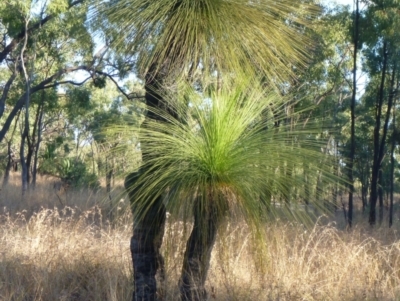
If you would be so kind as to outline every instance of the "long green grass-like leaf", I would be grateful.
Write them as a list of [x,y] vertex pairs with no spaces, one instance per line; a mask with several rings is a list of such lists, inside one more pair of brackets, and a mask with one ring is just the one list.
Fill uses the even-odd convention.
[[[258,224],[271,213],[279,211],[291,215],[301,212],[291,206],[306,198],[311,203],[319,198],[317,192],[313,196],[305,194],[303,187],[311,183],[305,183],[303,175],[306,171],[310,178],[320,175],[324,182],[333,182],[338,180],[332,174],[332,165],[331,158],[321,151],[321,146],[327,142],[317,138],[320,128],[295,129],[283,126],[276,128],[264,112],[271,110],[271,104],[283,102],[277,94],[268,94],[251,81],[231,85],[225,84],[222,89],[201,93],[188,89],[179,98],[187,101],[171,100],[179,113],[181,118],[175,119],[164,111],[156,111],[165,121],[147,120],[142,126],[140,136],[141,144],[146,153],[140,176],[133,187],[136,197],[132,205],[139,214],[145,212],[150,204],[160,195],[164,195],[168,211],[177,213],[184,208],[191,208],[195,199],[205,203],[217,201],[217,206],[224,212],[229,208],[233,211],[243,214],[250,223]],[[298,188],[296,194],[290,193],[294,188]],[[274,199],[276,206],[270,205]]]
[[167,67],[172,75],[177,69],[179,74],[186,74],[191,67],[201,67],[205,73],[217,70],[229,72],[243,70],[248,73],[260,72],[272,83],[281,84],[294,74],[295,67],[304,66],[313,42],[302,33],[319,10],[311,1],[273,0],[261,0],[257,1],[241,0],[120,0],[117,1],[103,1],[93,11],[92,18],[101,18],[108,34],[119,48],[137,55],[139,74],[144,75],[150,66]]

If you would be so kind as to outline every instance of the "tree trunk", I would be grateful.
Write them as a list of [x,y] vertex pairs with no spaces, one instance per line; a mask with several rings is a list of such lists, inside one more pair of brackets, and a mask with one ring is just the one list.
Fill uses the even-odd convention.
[[10,91],[11,86],[17,75],[17,73],[14,69],[14,71],[5,85],[3,89],[2,95],[0,98],[0,118],[3,116],[5,108],[5,103],[8,95],[9,89]]
[[113,170],[110,166],[109,159],[110,158],[106,157],[106,190],[109,195],[111,192],[111,183]]
[[25,21],[25,37],[24,44],[21,50],[21,64],[22,68],[25,78],[26,85],[25,110],[25,114],[24,127],[23,132],[21,136],[20,155],[21,168],[22,186],[22,194],[24,195],[28,189],[29,181],[28,174],[29,172],[27,164],[25,160],[25,139],[29,139],[29,116],[30,94],[30,77],[29,77],[26,69],[25,62],[24,53],[26,49],[28,37],[27,33],[28,31],[28,25],[29,21],[27,18]]
[[383,48],[383,63],[382,74],[379,92],[378,98],[376,106],[376,121],[374,131],[374,156],[373,161],[371,181],[370,200],[370,208],[369,223],[373,226],[376,222],[376,205],[378,197],[378,182],[379,170],[381,165],[380,154],[381,151],[380,146],[380,129],[382,110],[384,94],[385,79],[386,75],[387,63],[387,43],[385,40]]
[[356,83],[357,77],[357,60],[358,44],[359,22],[359,0],[355,0],[356,6],[355,16],[354,33],[354,41],[353,64],[353,85],[352,89],[351,110],[351,142],[349,163],[348,166],[349,174],[348,178],[349,182],[349,190],[348,211],[347,218],[348,226],[352,228],[353,216],[353,204],[354,182],[353,167],[354,163],[355,149],[355,111],[356,99],[357,87]]
[[309,201],[310,193],[310,186],[311,184],[309,170],[309,166],[307,162],[304,162],[307,160],[304,160],[303,174],[304,180],[304,197],[305,209],[308,214]]
[[[335,184],[333,185],[332,192],[332,198],[333,210],[335,213],[339,206],[338,205],[338,195],[339,185],[338,181],[335,181]],[[336,141],[334,145],[335,145],[334,154],[335,158],[334,162],[333,173],[335,175],[339,178],[339,167],[340,161],[339,163],[338,148],[338,141]]]
[[365,213],[368,203],[368,192],[369,182],[367,174],[369,167],[366,172],[363,172],[362,176],[361,185],[362,203],[362,212]]
[[[160,277],[164,278],[164,261],[160,251],[161,246],[164,233],[166,210],[160,195],[149,207],[139,209],[135,204],[135,192],[133,186],[140,175],[139,173],[133,173],[125,178],[125,188],[127,189],[132,206],[131,207],[134,218],[133,231],[130,248],[132,257],[134,276],[134,284],[133,301],[152,301],[161,300],[157,294],[157,289],[156,272],[160,271]],[[138,216],[140,210],[146,210],[145,214]]]
[[378,186],[378,190],[379,208],[379,212],[378,219],[379,225],[381,225],[383,220],[383,204],[384,202],[383,197],[384,199],[383,192],[383,184],[384,186],[383,180],[383,176],[382,167],[379,171]]
[[32,174],[33,176],[33,168],[32,163],[34,163],[35,159],[35,153],[36,153],[35,149],[37,144],[36,139],[38,128],[39,121],[41,110],[41,104],[39,104],[37,108],[31,137],[28,136],[28,152],[26,162],[27,162],[28,170],[28,183],[32,183],[31,176]]
[[[390,169],[391,167],[390,174],[390,194],[389,213],[389,228],[392,226],[393,222],[393,213],[394,193],[394,174],[395,160],[394,156],[395,144],[396,131],[395,124],[395,109],[393,111],[393,132],[391,144],[391,155],[390,160],[391,158],[391,162]],[[394,107],[395,108],[395,104]]]
[[17,116],[13,130],[10,138],[8,142],[7,141],[8,156],[8,160],[6,168],[4,175],[3,182],[3,186],[5,186],[7,185],[9,180],[9,176],[11,169],[15,170],[16,169],[15,164],[18,164],[14,153],[11,147],[13,138],[15,133],[19,118],[20,115],[20,111]]
[[[160,196],[156,201],[146,207],[146,213],[138,219],[134,207],[132,206],[134,217],[133,235],[131,241],[131,251],[133,263],[134,275],[134,284],[133,301],[151,301],[160,300],[157,295],[157,287],[156,274],[158,270],[162,279],[164,276],[164,263],[163,258],[160,252],[164,231],[166,216],[166,209]],[[166,65],[159,68],[154,65],[150,67],[145,78],[145,99],[148,110],[146,118],[154,120],[163,120],[160,116],[151,109],[161,109],[168,110],[168,108],[164,102],[161,93],[163,80],[168,75]],[[135,191],[132,191],[132,186],[139,177],[140,173],[131,173],[125,180],[125,187],[128,192],[132,204],[134,203]],[[151,156],[146,150],[146,145],[142,144],[142,161],[147,163]]]
[[12,162],[15,160],[15,156],[13,153],[11,146],[11,139],[7,144],[7,150],[8,158],[6,167],[3,180],[3,187],[4,187],[8,184],[10,172],[14,163]]
[[40,107],[40,111],[37,126],[37,139],[35,147],[34,160],[32,172],[32,188],[34,189],[36,186],[37,173],[38,161],[38,155],[42,138],[42,128],[44,109],[44,91],[42,91],[42,97]]
[[196,200],[194,208],[194,222],[193,229],[186,246],[184,257],[181,277],[179,283],[180,292],[182,301],[200,301],[207,300],[207,292],[205,288],[205,283],[210,264],[211,254],[216,238],[219,224],[221,220],[221,216],[212,199],[206,204],[202,204],[201,200]]
[[26,163],[25,156],[25,142],[27,134],[27,130],[25,126],[25,129],[21,136],[20,155],[21,173],[22,191],[22,195],[26,195],[25,194],[28,189],[28,184],[29,186],[28,179],[28,167]]
[[28,133],[27,140],[27,145],[28,147],[26,159],[27,171],[27,182],[30,183],[31,183],[31,172],[32,160],[34,153],[34,148],[35,142],[33,136],[31,141],[31,138]]

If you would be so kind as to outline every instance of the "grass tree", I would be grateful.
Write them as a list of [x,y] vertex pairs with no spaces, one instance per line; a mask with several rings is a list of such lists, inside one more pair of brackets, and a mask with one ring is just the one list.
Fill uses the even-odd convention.
[[[304,28],[317,10],[315,6],[305,1],[279,0],[263,0],[259,1],[237,0],[121,0],[117,1],[100,1],[102,4],[96,8],[96,16],[101,16],[107,34],[120,51],[134,54],[138,75],[145,81],[145,100],[149,109],[148,118],[161,121],[160,116],[153,112],[162,107],[177,118],[176,112],[168,109],[169,104],[163,97],[166,87],[174,83],[177,77],[193,80],[217,72],[223,74],[240,71],[250,75],[260,73],[266,83],[276,87],[285,82],[293,75],[294,70],[299,70],[305,63],[310,44],[304,33]],[[135,224],[139,232],[134,232],[131,247],[135,277],[135,300],[156,300],[154,275],[161,257],[159,252],[163,221],[165,217],[164,203],[152,199],[141,200],[146,203],[148,216],[143,215],[141,220],[136,220]],[[147,144],[142,143],[143,157],[147,170],[140,173],[155,173],[157,169],[148,165],[153,161],[149,151],[145,149]],[[147,257],[150,263],[148,268],[141,269],[135,264],[144,265],[138,262]],[[131,175],[126,182],[129,189],[136,175]],[[161,222],[148,224],[155,219]],[[130,198],[136,198],[132,192]],[[138,283],[139,279],[144,286]]]
[[[153,109],[153,114],[160,117],[156,119],[148,118],[141,128],[140,141],[145,145],[148,156],[142,167],[142,171],[130,185],[132,207],[138,220],[143,220],[152,216],[152,220],[147,221],[153,228],[145,233],[140,228],[135,235],[145,235],[142,241],[148,240],[151,249],[153,241],[160,240],[160,234],[156,230],[164,220],[157,219],[158,212],[154,211],[155,205],[159,205],[163,195],[165,207],[173,214],[179,214],[183,208],[192,210],[193,228],[187,243],[179,285],[182,300],[206,300],[205,282],[210,262],[211,252],[221,223],[230,213],[241,214],[255,231],[260,231],[266,216],[274,210],[270,201],[272,196],[278,191],[283,201],[287,199],[292,188],[304,185],[303,173],[328,175],[331,168],[331,162],[321,150],[321,143],[314,139],[316,132],[309,129],[298,131],[287,128],[283,125],[279,128],[275,127],[277,111],[283,101],[278,96],[256,88],[257,84],[251,81],[241,82],[234,84],[225,84],[219,89],[206,89],[202,92],[187,89],[182,97],[168,96],[163,98],[173,107],[179,118],[161,109]],[[285,207],[291,215],[300,211]],[[308,162],[308,171],[303,171],[304,161]],[[287,177],[287,169],[291,169],[292,177]],[[147,288],[150,282],[137,284]],[[308,196],[310,202],[311,196],[298,195],[298,200]]]

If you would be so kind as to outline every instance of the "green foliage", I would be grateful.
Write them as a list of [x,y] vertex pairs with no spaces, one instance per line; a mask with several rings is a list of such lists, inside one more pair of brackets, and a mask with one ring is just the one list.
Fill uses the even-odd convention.
[[29,0],[24,1],[16,0],[4,0],[6,1],[1,1],[0,6],[0,18],[1,22],[6,29],[9,36],[13,37],[19,33],[25,24],[25,18],[27,18],[29,14],[30,10],[31,1]]
[[[140,131],[140,139],[144,154],[144,161],[140,177],[132,188],[136,191],[133,205],[135,213],[145,212],[158,195],[166,193],[168,211],[177,213],[181,210],[191,208],[195,199],[200,199],[203,207],[207,208],[209,202],[215,202],[222,212],[229,208],[234,212],[241,212],[252,225],[258,225],[267,216],[274,212],[272,200],[281,204],[288,203],[296,204],[298,199],[307,199],[318,207],[322,207],[318,202],[318,194],[305,196],[301,190],[292,195],[292,188],[300,188],[305,184],[303,174],[314,175],[318,174],[327,182],[338,180],[331,173],[332,157],[327,156],[319,149],[327,142],[323,139],[318,140],[313,138],[321,130],[317,128],[295,129],[288,126],[270,127],[271,121],[262,117],[264,112],[271,109],[271,103],[280,103],[281,99],[275,94],[268,93],[260,88],[253,81],[237,82],[233,85],[225,84],[221,90],[199,93],[187,88],[177,101],[176,96],[168,96],[181,119],[177,120],[163,111],[156,111],[166,122],[147,120]],[[283,209],[279,210],[291,216],[305,217],[299,210]],[[304,171],[304,162],[310,162]],[[190,99],[189,106],[184,100]]]
[[97,176],[95,174],[88,172],[87,167],[84,162],[83,162],[78,158],[66,158],[58,161],[57,168],[58,174],[63,181],[67,183],[73,187],[78,189],[83,188],[89,187],[87,188],[97,189],[101,186]]
[[41,156],[41,164],[39,167],[39,173],[51,175],[61,178],[60,179],[64,182],[74,188],[88,188],[97,189],[100,185],[97,175],[92,172],[89,172],[87,164],[84,161],[77,157],[67,157],[69,153],[68,144],[62,136],[57,136],[54,141],[46,143],[45,149]]
[[269,84],[280,84],[292,76],[296,67],[304,66],[308,48],[313,43],[304,33],[304,28],[320,9],[309,1],[269,0],[257,1],[237,0],[233,1],[221,0],[187,0],[179,1],[161,0],[157,1],[139,0],[124,0],[120,1],[105,1],[94,7],[93,19],[105,29],[107,35],[113,38],[113,44],[117,46],[120,52],[135,54],[138,60],[137,68],[139,75],[144,76],[150,66],[156,69],[167,68],[170,76],[183,75],[198,67],[206,74],[212,73],[216,70],[224,72],[243,70],[249,75],[259,71],[266,77]]
[[95,77],[93,80],[93,86],[97,88],[105,88],[106,84],[107,80],[106,82],[106,77]]
[[91,91],[86,87],[81,88],[76,88],[68,89],[66,95],[69,101],[67,102],[66,107],[69,113],[69,118],[72,119],[83,115],[94,108],[91,102]]
[[67,11],[69,5],[69,1],[67,0],[51,0],[46,8],[46,12],[49,14],[54,14],[59,15],[57,14],[63,13]]

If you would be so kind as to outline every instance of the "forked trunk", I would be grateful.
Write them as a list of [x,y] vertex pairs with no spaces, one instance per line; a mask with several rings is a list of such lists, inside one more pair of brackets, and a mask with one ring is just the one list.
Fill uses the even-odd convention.
[[134,217],[133,232],[130,246],[133,264],[134,284],[133,301],[155,301],[163,299],[158,296],[156,275],[158,270],[161,278],[164,278],[164,261],[160,251],[163,238],[165,224],[166,210],[162,201],[162,197],[158,197],[151,205],[146,208],[146,212],[138,218],[137,213],[138,208],[134,205],[135,193],[131,188],[139,174],[135,173],[128,176],[125,181],[125,188],[127,189],[132,206],[132,212]]
[[179,283],[180,292],[182,301],[198,301],[207,300],[207,292],[205,288],[205,283],[210,264],[211,254],[217,235],[218,226],[221,220],[221,217],[215,204],[211,201],[206,205],[205,205],[197,201],[194,207],[194,223],[192,232],[187,242],[186,249],[184,256],[182,271],[181,277]]
[[[376,118],[374,130],[374,152],[371,181],[370,200],[370,210],[369,221],[370,225],[375,225],[376,221],[376,205],[378,198],[378,190],[379,170],[380,170],[384,154],[385,143],[388,125],[392,103],[393,97],[392,99],[393,94],[390,94],[389,97],[386,120],[383,128],[382,135],[380,134],[381,130],[382,106],[383,108],[384,94],[385,83],[387,64],[388,59],[387,44],[386,40],[383,45],[383,57],[380,88],[376,106],[375,118]],[[393,69],[392,72],[391,87],[391,91],[394,84],[395,69]]]

